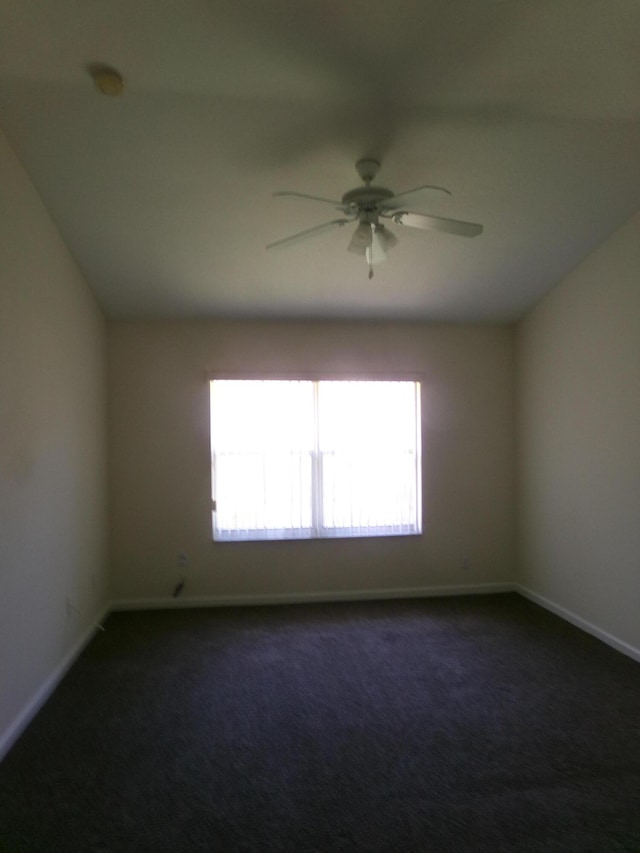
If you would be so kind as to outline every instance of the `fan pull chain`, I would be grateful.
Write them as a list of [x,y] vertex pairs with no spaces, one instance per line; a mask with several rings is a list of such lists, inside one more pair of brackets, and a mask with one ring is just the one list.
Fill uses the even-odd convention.
[[368,249],[368,254],[369,270],[368,277],[370,281],[374,276],[373,268],[373,238],[375,227],[373,221],[370,223],[371,233],[370,241]]

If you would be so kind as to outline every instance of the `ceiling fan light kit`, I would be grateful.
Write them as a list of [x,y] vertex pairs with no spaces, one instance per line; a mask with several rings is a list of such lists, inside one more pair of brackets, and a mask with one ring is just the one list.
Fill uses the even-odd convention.
[[414,205],[429,196],[451,195],[449,191],[441,187],[430,185],[423,185],[396,195],[388,188],[372,186],[381,164],[373,158],[363,158],[356,163],[356,170],[365,185],[346,192],[339,201],[292,191],[278,191],[273,196],[300,198],[330,205],[343,214],[343,218],[335,219],[268,244],[266,249],[284,248],[332,229],[356,221],[358,225],[347,248],[350,252],[364,256],[369,267],[369,278],[373,278],[373,266],[386,260],[388,250],[398,244],[398,239],[379,219],[389,219],[398,225],[427,230],[433,230],[465,237],[473,237],[482,233],[483,227],[477,223],[432,216],[410,211],[407,207],[407,202]]
[[366,248],[370,245],[372,238],[371,224],[367,221],[361,220],[357,227],[349,244],[347,250],[355,254],[364,255]]

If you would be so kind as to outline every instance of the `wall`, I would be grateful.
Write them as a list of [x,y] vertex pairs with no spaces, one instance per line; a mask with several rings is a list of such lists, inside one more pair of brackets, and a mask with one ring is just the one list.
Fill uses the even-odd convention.
[[574,621],[640,654],[640,213],[583,262],[528,315],[517,330],[519,517],[518,549],[521,584]]
[[[0,758],[43,699],[107,602],[106,549],[106,431],[105,427],[106,351],[104,322],[91,294],[23,169],[0,132],[0,434]],[[66,598],[85,615],[67,609]]]
[[[221,599],[326,595],[498,583],[512,581],[514,564],[513,517],[513,381],[512,330],[502,327],[436,327],[389,324],[211,322],[110,323],[109,330],[111,557],[114,599],[128,602],[167,598],[182,574],[176,563],[178,552],[185,551],[189,557],[184,598]],[[318,373],[403,375],[419,373],[424,383],[424,535],[389,539],[214,544],[211,537],[208,375],[218,370],[295,374],[296,370]]]

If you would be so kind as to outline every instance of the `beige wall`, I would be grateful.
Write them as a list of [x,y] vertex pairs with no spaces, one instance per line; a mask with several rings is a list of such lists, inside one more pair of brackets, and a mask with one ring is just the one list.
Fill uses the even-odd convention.
[[538,305],[519,326],[517,337],[519,515],[518,545],[521,583],[532,591],[640,651],[640,213],[588,258]]
[[[0,755],[18,726],[20,718],[50,677],[86,632],[91,622],[107,602],[106,528],[105,331],[102,316],[28,178],[0,132]],[[89,618],[67,611],[66,597]]]
[[[513,382],[512,331],[506,328],[442,327],[388,324],[209,322],[110,323],[109,332],[111,543],[112,586],[115,600],[166,598],[182,574],[176,563],[178,552],[185,551],[189,559],[184,597],[286,596],[504,582],[513,578]],[[215,544],[211,539],[208,375],[216,371],[256,371],[291,374],[297,370],[318,373],[393,375],[420,374],[424,384],[424,535],[391,539]]]

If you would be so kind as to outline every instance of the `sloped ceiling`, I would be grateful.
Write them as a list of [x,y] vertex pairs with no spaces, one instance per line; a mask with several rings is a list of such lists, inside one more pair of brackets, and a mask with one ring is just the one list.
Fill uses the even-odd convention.
[[[640,4],[635,0],[394,0],[161,0],[0,0],[0,122],[108,316],[125,318],[204,317],[400,318],[458,322],[509,322],[519,317],[588,253],[640,207]],[[396,229],[400,241],[369,281],[364,260],[347,252],[348,228],[331,231],[282,251],[265,252],[265,244],[332,218],[332,209],[306,201],[271,197],[283,188],[337,199],[360,182],[353,165],[362,156],[375,156],[383,163],[376,182],[398,192],[426,182],[446,187],[453,193],[420,208],[423,212],[484,223],[484,234],[473,239],[403,228]],[[99,95],[86,68],[97,61],[117,67],[127,88],[120,99]]]

